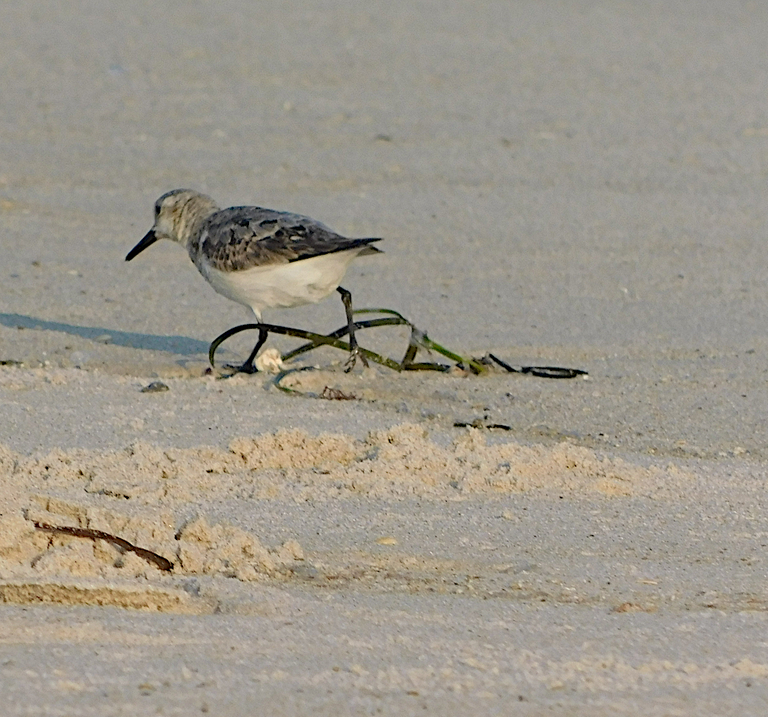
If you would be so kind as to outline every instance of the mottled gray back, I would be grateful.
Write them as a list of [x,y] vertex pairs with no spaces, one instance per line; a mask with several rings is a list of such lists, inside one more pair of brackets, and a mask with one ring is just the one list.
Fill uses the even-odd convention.
[[208,261],[213,267],[222,271],[238,271],[259,265],[282,264],[367,245],[380,240],[379,238],[348,238],[338,235],[321,223],[306,216],[251,206],[225,208],[207,219],[199,238],[200,248]]

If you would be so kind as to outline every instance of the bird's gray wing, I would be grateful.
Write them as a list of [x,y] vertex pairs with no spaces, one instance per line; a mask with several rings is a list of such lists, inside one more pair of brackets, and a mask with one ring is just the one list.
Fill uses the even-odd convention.
[[200,236],[200,247],[208,264],[221,271],[236,271],[258,266],[282,264],[363,246],[380,240],[376,238],[352,239],[340,236],[321,223],[306,216],[256,207],[232,207],[218,212],[208,219]]

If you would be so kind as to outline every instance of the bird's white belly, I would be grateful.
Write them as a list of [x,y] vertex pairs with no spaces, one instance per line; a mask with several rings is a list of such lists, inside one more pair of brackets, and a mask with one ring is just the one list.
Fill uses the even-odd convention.
[[351,261],[362,249],[356,248],[352,250],[322,255],[289,263],[254,267],[240,271],[224,272],[204,264],[198,268],[217,292],[234,301],[250,307],[260,320],[262,310],[266,308],[288,308],[318,302],[334,291],[339,285]]

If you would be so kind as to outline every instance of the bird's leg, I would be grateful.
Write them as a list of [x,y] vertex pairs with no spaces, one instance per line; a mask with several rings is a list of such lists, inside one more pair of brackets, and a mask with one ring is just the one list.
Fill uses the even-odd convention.
[[259,337],[257,342],[248,358],[236,371],[249,374],[257,373],[258,369],[253,365],[259,351],[267,339],[269,331],[265,328],[259,328]]
[[345,372],[351,371],[358,357],[359,357],[366,368],[369,365],[365,357],[360,351],[355,335],[355,325],[353,317],[351,292],[340,286],[336,288],[341,297],[345,310],[348,326],[350,350],[350,355],[345,365]]

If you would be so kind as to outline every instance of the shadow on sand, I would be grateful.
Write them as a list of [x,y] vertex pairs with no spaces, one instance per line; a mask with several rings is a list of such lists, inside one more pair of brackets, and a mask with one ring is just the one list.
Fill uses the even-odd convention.
[[0,324],[12,328],[18,328],[55,331],[77,336],[87,339],[132,348],[166,352],[181,355],[207,354],[209,346],[207,342],[181,336],[162,336],[120,331],[99,327],[82,326],[44,320],[24,315],[0,313]]

